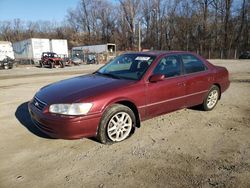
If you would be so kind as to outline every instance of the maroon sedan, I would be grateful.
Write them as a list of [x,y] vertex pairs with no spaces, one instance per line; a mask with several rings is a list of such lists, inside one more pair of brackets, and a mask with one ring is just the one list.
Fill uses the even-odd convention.
[[215,107],[223,92],[229,87],[228,71],[224,67],[214,66],[206,60],[195,54],[188,52],[173,52],[151,51],[150,52],[132,53],[126,53],[116,58],[92,74],[80,76],[55,83],[44,87],[36,93],[34,97],[29,103],[29,111],[35,125],[43,132],[55,138],[74,139],[84,137],[97,137],[101,143],[120,142],[127,138],[134,132],[135,128],[140,126],[140,122],[147,119],[176,110],[199,105],[205,111],[211,110]]

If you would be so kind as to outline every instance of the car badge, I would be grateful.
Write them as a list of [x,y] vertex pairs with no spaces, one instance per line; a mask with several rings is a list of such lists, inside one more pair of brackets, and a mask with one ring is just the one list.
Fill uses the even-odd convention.
[[38,108],[39,104],[38,102],[37,102],[35,102],[35,106],[37,106]]

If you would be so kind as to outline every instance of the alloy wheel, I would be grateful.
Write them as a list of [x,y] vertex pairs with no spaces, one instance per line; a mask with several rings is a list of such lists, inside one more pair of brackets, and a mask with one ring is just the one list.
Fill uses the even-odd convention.
[[131,131],[132,127],[132,119],[128,113],[124,112],[119,112],[115,114],[111,117],[111,118],[107,126],[107,133],[110,140],[118,142],[123,140],[127,138],[129,135]]
[[216,104],[218,100],[219,94],[217,90],[212,90],[209,94],[207,100],[207,107],[210,109],[212,109]]

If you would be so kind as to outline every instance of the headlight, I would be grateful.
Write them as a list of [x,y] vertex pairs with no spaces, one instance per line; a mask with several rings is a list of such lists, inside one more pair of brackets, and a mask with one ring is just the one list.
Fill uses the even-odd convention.
[[49,110],[49,112],[54,113],[68,115],[86,115],[89,111],[91,108],[93,104],[91,103],[75,103],[71,104],[56,104],[50,105]]

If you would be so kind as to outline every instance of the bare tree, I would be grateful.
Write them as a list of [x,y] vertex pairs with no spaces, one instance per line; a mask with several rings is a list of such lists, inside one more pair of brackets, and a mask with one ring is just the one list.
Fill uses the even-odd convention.
[[228,57],[228,36],[229,26],[229,22],[231,11],[232,1],[230,0],[225,0],[225,11],[224,26],[224,55],[227,59]]
[[134,39],[135,35],[135,19],[138,13],[139,8],[140,4],[140,0],[120,0],[120,3],[123,11],[123,15],[128,25],[129,37],[129,42],[130,48],[134,48],[135,43]]
[[231,58],[236,57],[242,51],[250,49],[250,2],[246,0],[241,0],[236,3],[232,0],[120,0],[116,3],[113,3],[109,0],[81,0],[75,9],[68,10],[66,20],[62,23],[47,21],[25,22],[19,19],[4,21],[0,21],[0,40],[7,40],[13,42],[33,37],[42,38],[62,38],[68,40],[69,47],[80,45],[115,42],[120,50],[135,49],[138,37],[138,23],[141,22],[141,32],[142,48],[151,48],[161,50],[182,50],[195,51],[208,58]]

